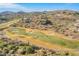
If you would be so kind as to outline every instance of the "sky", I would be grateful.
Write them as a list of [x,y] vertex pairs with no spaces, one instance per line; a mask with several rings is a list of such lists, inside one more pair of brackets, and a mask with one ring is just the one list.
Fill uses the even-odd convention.
[[79,8],[79,3],[15,3],[17,4],[9,3],[0,3],[0,12],[7,11],[11,11],[15,12],[22,11],[27,12],[40,11],[46,11],[59,10],[77,10],[78,12]]

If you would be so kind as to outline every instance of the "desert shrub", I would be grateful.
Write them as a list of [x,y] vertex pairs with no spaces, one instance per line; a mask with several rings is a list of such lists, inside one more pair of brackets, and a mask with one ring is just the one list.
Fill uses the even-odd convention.
[[19,46],[19,47],[16,52],[18,54],[24,55],[26,53],[25,48],[26,47]]
[[27,54],[35,52],[34,51],[34,50],[32,46],[27,46],[26,48],[26,52]]
[[52,22],[46,19],[41,19],[40,22],[41,25],[49,25],[47,24],[52,25]]
[[29,18],[28,19],[24,19],[25,22],[23,23],[30,23],[31,21]]
[[9,50],[7,47],[4,47],[2,51],[3,53],[8,54]]
[[8,45],[7,48],[10,49],[10,50],[15,48],[15,46],[13,45]]

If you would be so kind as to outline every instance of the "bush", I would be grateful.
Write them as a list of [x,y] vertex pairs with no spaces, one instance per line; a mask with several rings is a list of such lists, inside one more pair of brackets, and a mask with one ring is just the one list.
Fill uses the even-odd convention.
[[40,19],[40,24],[43,25],[49,25],[47,24],[52,25],[52,22],[46,19],[42,19],[41,21]]
[[35,52],[34,51],[34,50],[32,46],[27,46],[26,48],[26,52],[27,54]]

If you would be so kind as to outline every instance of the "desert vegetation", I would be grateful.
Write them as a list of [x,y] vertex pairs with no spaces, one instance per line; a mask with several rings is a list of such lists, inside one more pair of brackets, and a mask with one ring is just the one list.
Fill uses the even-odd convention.
[[[55,10],[57,11],[52,11],[36,12],[28,12],[30,13],[23,12],[19,11],[21,12],[10,12],[8,11],[0,13],[0,55],[3,56],[18,56],[20,55],[27,56],[27,55],[34,56],[32,55],[37,56],[52,56],[56,55],[60,56],[59,55],[63,56],[64,55],[68,56],[73,55],[79,55],[79,50],[78,52],[79,46],[79,13],[78,11],[66,10]],[[62,35],[60,37],[55,34],[58,33],[58,35]],[[46,33],[49,32],[51,33]]]
[[53,50],[47,49],[40,47],[36,47],[38,46],[31,45],[27,43],[25,43],[21,41],[14,41],[10,39],[6,39],[8,40],[6,41],[2,39],[0,39],[0,56],[21,56],[19,55],[24,56],[30,55],[31,56],[52,56],[56,55],[60,56],[58,55],[62,56],[66,55],[64,56],[71,56],[69,55],[73,56],[71,55],[78,55],[73,53],[74,52],[64,51],[63,52],[61,51]]

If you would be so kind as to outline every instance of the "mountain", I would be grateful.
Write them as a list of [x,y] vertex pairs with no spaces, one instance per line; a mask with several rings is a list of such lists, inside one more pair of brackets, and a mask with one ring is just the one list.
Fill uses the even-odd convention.
[[15,12],[9,11],[3,11],[5,12],[1,12],[0,15],[6,15],[15,14]]

